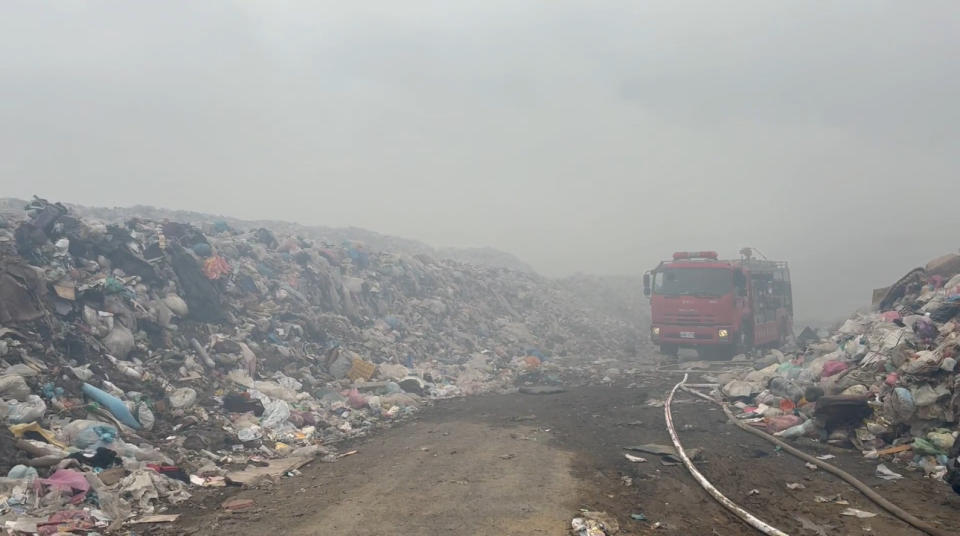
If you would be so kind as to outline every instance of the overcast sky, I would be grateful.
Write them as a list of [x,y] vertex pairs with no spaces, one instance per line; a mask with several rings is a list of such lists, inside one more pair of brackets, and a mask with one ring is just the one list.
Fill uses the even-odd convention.
[[5,1],[0,8],[0,196],[32,196],[92,205],[146,204],[256,218],[273,218],[336,226],[352,225],[441,245],[488,245],[514,253],[545,274],[642,272],[676,249],[714,249],[732,257],[745,244],[792,263],[800,318],[841,317],[869,300],[869,292],[934,256],[957,249],[959,240],[960,4],[955,2],[581,1],[543,0],[312,2]]

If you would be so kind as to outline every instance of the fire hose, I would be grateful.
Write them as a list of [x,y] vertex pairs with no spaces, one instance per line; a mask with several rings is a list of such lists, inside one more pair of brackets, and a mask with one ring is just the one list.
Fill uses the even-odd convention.
[[742,508],[726,497],[709,482],[698,470],[686,454],[681,444],[673,423],[671,408],[672,401],[675,393],[684,383],[689,375],[685,374],[683,380],[673,387],[664,405],[665,418],[668,430],[679,457],[687,469],[698,483],[715,499],[723,506],[752,527],[765,534],[775,536],[788,536],[786,533],[766,523]]
[[[731,410],[723,403],[708,395],[688,387],[684,384],[686,380],[686,375],[683,380],[675,386],[666,404],[667,424],[676,447],[680,449],[670,416],[669,407],[674,392],[679,388],[689,393],[700,397],[720,406],[730,421],[740,428],[778,446],[787,452],[807,462],[814,464],[848,483],[876,504],[911,526],[932,536],[950,536],[948,532],[933,526],[897,506],[877,493],[864,483],[845,471],[803,452],[775,437],[736,419]],[[757,529],[769,534],[762,529]]]

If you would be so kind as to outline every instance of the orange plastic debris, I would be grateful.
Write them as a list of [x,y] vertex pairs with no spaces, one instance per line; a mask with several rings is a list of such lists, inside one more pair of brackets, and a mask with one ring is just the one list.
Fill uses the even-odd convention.
[[215,280],[222,277],[230,272],[230,267],[222,257],[218,256],[214,256],[207,259],[204,263],[203,271],[208,279]]

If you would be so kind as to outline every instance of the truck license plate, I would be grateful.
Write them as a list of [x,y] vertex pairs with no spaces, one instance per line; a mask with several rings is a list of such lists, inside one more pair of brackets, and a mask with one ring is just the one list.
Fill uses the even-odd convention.
[[695,333],[693,332],[685,331],[681,331],[680,333],[680,337],[682,338],[691,339],[695,338]]

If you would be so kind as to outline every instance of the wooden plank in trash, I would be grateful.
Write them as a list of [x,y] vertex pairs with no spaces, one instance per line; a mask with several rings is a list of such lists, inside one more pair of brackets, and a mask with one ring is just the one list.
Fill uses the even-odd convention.
[[129,521],[129,524],[140,524],[163,523],[175,522],[180,516],[180,514],[159,514],[157,515],[152,515],[141,517],[141,518]]
[[904,444],[891,447],[877,451],[878,456],[883,456],[895,454],[906,451],[911,450],[914,447],[910,444]]

